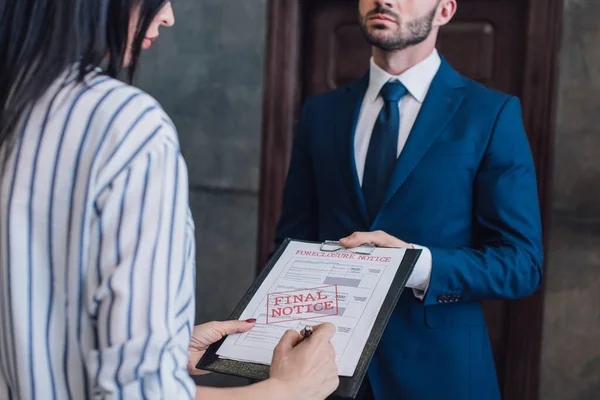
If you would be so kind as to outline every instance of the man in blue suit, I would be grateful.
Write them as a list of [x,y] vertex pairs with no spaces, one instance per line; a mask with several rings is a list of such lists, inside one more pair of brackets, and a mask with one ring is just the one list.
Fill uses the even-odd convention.
[[359,0],[360,23],[367,40],[374,46],[369,71],[363,78],[331,92],[306,100],[295,138],[285,190],[283,209],[276,236],[278,245],[286,237],[318,241],[340,238],[346,248],[369,242],[382,246],[415,247],[423,249],[421,256],[399,302],[369,368],[366,398],[385,399],[421,399],[493,400],[500,398],[493,359],[480,301],[495,299],[514,299],[530,295],[540,284],[542,268],[541,226],[534,165],[523,123],[518,99],[487,88],[458,74],[434,49],[439,28],[449,22],[457,10],[456,0]]

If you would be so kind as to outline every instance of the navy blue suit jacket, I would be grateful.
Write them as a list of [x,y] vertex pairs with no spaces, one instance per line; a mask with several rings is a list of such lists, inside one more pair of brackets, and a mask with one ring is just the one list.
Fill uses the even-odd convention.
[[542,269],[541,225],[534,164],[524,128],[518,99],[489,89],[459,74],[443,59],[399,159],[383,205],[373,223],[368,217],[354,162],[354,132],[362,101],[368,85],[368,76],[331,92],[310,98],[305,103],[294,142],[285,191],[282,215],[277,230],[277,246],[286,237],[316,241],[340,239],[356,231],[382,230],[407,242],[426,246],[431,250],[433,262],[430,285],[423,301],[418,300],[409,289],[404,292],[385,332],[369,369],[369,375],[376,399],[497,399],[499,394],[492,354],[480,301],[494,299],[515,299],[530,295],[540,285]]

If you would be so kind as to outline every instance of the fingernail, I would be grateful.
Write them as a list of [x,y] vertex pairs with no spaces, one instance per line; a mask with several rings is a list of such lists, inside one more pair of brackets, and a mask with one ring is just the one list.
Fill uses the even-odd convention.
[[251,323],[255,323],[257,320],[254,318],[250,318],[252,319],[248,319],[244,322]]

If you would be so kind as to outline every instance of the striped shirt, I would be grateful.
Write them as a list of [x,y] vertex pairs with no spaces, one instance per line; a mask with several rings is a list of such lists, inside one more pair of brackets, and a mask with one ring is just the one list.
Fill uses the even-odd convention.
[[70,72],[62,76],[22,118],[15,145],[2,151],[7,163],[0,180],[0,399],[186,399],[195,397],[195,386],[187,371],[188,347],[195,314],[195,266],[194,227],[189,210],[187,170],[180,152],[176,131],[171,121],[153,98],[141,91],[95,71],[87,76],[85,83],[77,83]]

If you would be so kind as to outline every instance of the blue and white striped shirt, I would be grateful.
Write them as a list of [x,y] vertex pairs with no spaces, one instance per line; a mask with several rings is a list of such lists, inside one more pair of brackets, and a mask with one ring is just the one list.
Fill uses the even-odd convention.
[[96,72],[87,75],[86,84],[78,84],[70,72],[61,77],[22,119],[16,145],[2,152],[7,161],[0,180],[0,399],[185,399],[194,397],[195,386],[187,371],[188,346],[194,319],[195,265],[194,227],[189,210],[187,170],[180,152],[176,130],[158,103],[146,93]]

